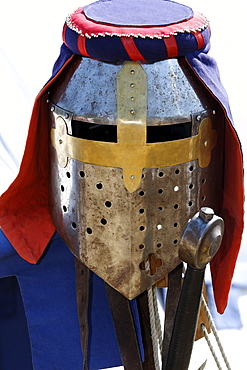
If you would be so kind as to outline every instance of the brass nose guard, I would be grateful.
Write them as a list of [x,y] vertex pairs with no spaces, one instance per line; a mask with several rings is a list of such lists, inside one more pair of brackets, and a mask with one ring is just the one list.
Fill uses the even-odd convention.
[[193,160],[198,159],[198,163],[201,168],[207,167],[211,159],[211,151],[215,147],[217,140],[217,131],[212,129],[210,118],[205,118],[201,123],[198,134],[189,138],[174,141],[151,143],[146,142],[147,98],[147,78],[146,73],[142,67],[138,62],[126,62],[120,71],[117,76],[117,127],[118,139],[117,143],[85,140],[68,135],[66,123],[62,116],[58,116],[56,120],[56,128],[51,128],[51,137],[52,145],[56,149],[59,165],[66,168],[68,157],[83,162],[101,166],[122,168],[123,172],[123,180],[126,188],[131,194],[139,187],[143,169],[165,167],[185,163]]
[[147,109],[147,77],[146,73],[142,67],[138,62],[126,62],[118,74],[116,79],[117,85],[117,122],[118,144],[124,148],[125,156],[125,164],[122,168],[125,187],[131,192],[137,189],[140,184],[143,167],[140,166],[138,155],[145,155],[145,153],[137,153],[136,148],[146,147],[146,131]]

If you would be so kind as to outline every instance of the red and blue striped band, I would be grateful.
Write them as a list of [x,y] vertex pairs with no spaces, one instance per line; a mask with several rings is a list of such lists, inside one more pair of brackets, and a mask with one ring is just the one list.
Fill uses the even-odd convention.
[[63,40],[66,45],[73,53],[99,60],[113,62],[128,60],[132,60],[155,61],[184,56],[189,53],[192,53],[203,48],[209,43],[210,35],[210,30],[208,21],[202,14],[196,13],[189,19],[178,23],[161,26],[121,26],[96,22],[86,18],[82,7],[76,11],[68,16],[63,31]]

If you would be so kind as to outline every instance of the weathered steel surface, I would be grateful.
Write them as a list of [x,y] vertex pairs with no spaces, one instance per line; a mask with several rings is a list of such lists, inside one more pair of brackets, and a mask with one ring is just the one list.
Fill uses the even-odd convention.
[[212,259],[217,252],[220,246],[223,237],[224,229],[224,222],[222,218],[215,215],[213,210],[208,207],[202,207],[198,213],[193,217],[187,225],[182,236],[180,243],[179,255],[182,260],[187,263],[192,267],[196,269],[201,269],[205,267]]
[[[123,65],[100,62],[89,58],[84,58],[70,80],[64,92],[58,100],[54,101],[62,108],[74,113],[74,119],[82,119],[97,123],[116,125],[117,113],[117,86],[116,77]],[[179,122],[186,122],[190,121],[192,113],[200,112],[203,108],[201,103],[194,91],[185,77],[176,59],[171,59],[148,64],[141,64],[147,75],[147,125],[161,125]]]
[[[217,214],[222,188],[222,144],[223,120],[217,106],[202,111],[202,106],[179,67],[176,61],[164,61],[141,66],[147,74],[147,125],[165,126],[181,122],[190,125],[192,138],[188,137],[183,140],[192,139],[197,135],[203,122],[210,120],[213,129],[218,133],[217,144],[211,151],[210,163],[204,168],[200,167],[197,159],[182,163],[156,168],[143,168],[140,184],[132,193],[126,189],[121,168],[85,163],[79,160],[68,158],[65,167],[61,167],[58,163],[56,150],[51,145],[51,211],[54,223],[59,233],[73,253],[93,271],[126,297],[132,299],[162,278],[180,263],[179,252],[179,245],[182,234],[190,218],[203,206],[212,207]],[[56,119],[59,115],[66,123],[69,134],[71,121],[77,119],[83,128],[84,122],[90,122],[116,125],[117,114],[116,103],[116,76],[122,66],[84,59],[67,86],[59,101],[54,102],[64,109],[56,108],[51,117],[51,127],[56,128]],[[159,141],[167,141],[161,134]],[[147,261],[150,265],[150,271],[146,269]],[[69,111],[67,115],[63,112],[65,107]],[[187,155],[185,146],[183,155]]]
[[68,158],[74,159],[81,162],[122,169],[124,185],[129,192],[133,192],[139,187],[143,168],[150,168],[168,167],[198,159],[198,163],[201,168],[207,167],[210,162],[212,149],[216,146],[217,140],[217,131],[212,129],[211,119],[205,118],[200,125],[198,134],[191,137],[173,141],[153,143],[146,143],[146,125],[144,120],[142,123],[133,121],[127,123],[121,119],[121,123],[118,126],[118,143],[87,140],[67,135],[66,121],[61,116],[57,116],[56,121],[56,128],[51,128],[51,137],[52,145],[56,149],[59,165],[66,168]]

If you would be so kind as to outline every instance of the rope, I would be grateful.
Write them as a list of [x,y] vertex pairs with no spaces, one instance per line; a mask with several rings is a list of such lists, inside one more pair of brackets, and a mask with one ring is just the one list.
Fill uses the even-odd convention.
[[156,327],[157,335],[158,340],[159,344],[160,353],[162,353],[162,347],[163,339],[161,325],[159,312],[158,308],[157,295],[157,288],[154,284],[152,287],[153,299],[154,310]]
[[[148,300],[150,320],[151,332],[152,340],[154,355],[155,369],[158,370],[160,369],[159,356],[159,350],[162,354],[162,342],[163,344],[162,336],[162,332],[159,313],[158,310],[156,286],[154,285],[148,289]],[[202,294],[202,304],[205,310],[208,320],[213,332],[219,348],[228,370],[231,370],[222,346],[215,326],[210,312],[207,306],[205,299]],[[202,323],[201,328],[205,338],[212,354],[219,370],[222,370],[222,368],[215,352],[212,344],[209,338],[209,336],[206,328]],[[149,261],[146,261],[145,267],[148,274],[150,270],[150,266]]]
[[[162,331],[161,327],[157,301],[156,286],[154,285],[148,289],[148,300],[150,319],[151,332],[153,348],[154,356],[155,369],[160,370],[159,355],[159,349],[162,354]],[[225,353],[216,329],[213,319],[206,302],[202,293],[201,302],[206,314],[209,323],[221,354],[227,369],[231,370],[230,366]],[[218,369],[222,370],[221,365],[211,342],[206,328],[204,324],[201,324],[201,328],[203,332],[206,341],[208,345],[216,364]],[[146,271],[149,271],[150,267],[149,260],[146,263]]]
[[210,350],[213,356],[219,370],[222,370],[222,368],[220,364],[216,354],[213,348],[211,341],[210,341],[208,333],[206,328],[204,324],[201,324],[201,328],[203,332],[204,336],[206,340]]
[[148,301],[150,320],[151,334],[153,347],[154,359],[155,369],[158,370],[160,369],[159,360],[159,349],[157,341],[156,328],[155,312],[154,308],[153,299],[153,288],[151,287],[147,289],[148,295]]
[[[162,354],[162,331],[161,327],[157,301],[156,286],[154,285],[147,289],[148,297],[148,301],[150,320],[151,333],[153,349],[155,370],[160,370],[159,353]],[[225,353],[219,337],[211,314],[209,310],[203,294],[202,293],[201,299],[201,303],[204,309],[209,323],[221,354],[225,364],[228,370],[232,370],[230,366]],[[214,359],[219,370],[222,370],[222,368],[212,344],[210,340],[209,335],[206,328],[204,324],[201,324],[201,329]],[[145,264],[145,268],[148,274],[150,271],[150,264],[148,259]]]
[[[155,370],[160,370],[159,355],[159,348],[158,344],[160,335],[158,326],[159,326],[160,325],[159,318],[158,308],[156,295],[156,291],[155,286],[152,286],[147,289],[148,297],[148,302],[150,321],[151,334],[153,349],[154,360]],[[145,269],[147,273],[150,273],[150,263],[148,259],[145,263]],[[161,334],[161,344],[162,342],[162,332]],[[160,327],[160,331],[161,331],[161,327]],[[159,325],[158,324],[159,321]]]
[[[231,370],[231,368],[228,361],[222,345],[220,339],[218,335],[217,330],[215,325],[211,314],[209,310],[203,294],[202,294],[201,298],[201,302],[206,314],[211,328],[215,338],[221,354],[226,366],[228,370]],[[203,332],[204,334],[204,331],[202,327]],[[205,329],[206,331],[206,328]],[[206,339],[206,336],[205,337]],[[217,364],[217,361],[216,362]]]

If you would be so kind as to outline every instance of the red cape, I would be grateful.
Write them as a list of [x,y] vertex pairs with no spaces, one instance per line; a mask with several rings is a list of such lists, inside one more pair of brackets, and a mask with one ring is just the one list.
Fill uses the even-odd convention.
[[[0,224],[4,233],[20,256],[29,262],[35,264],[39,260],[48,244],[55,230],[49,211],[49,146],[50,138],[48,120],[49,112],[47,104],[48,93],[56,84],[62,74],[66,72],[66,66],[77,59],[74,55],[64,65],[56,75],[43,89],[37,97],[34,104],[24,155],[18,176],[5,193],[0,197]],[[243,169],[241,147],[236,133],[228,118],[226,118],[225,151],[225,166],[222,213],[220,214],[225,220],[225,232],[221,247],[211,263],[211,268],[215,299],[218,311],[222,313],[226,306],[232,278],[241,241],[243,226]]]

